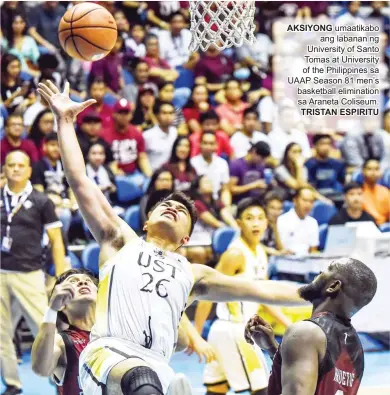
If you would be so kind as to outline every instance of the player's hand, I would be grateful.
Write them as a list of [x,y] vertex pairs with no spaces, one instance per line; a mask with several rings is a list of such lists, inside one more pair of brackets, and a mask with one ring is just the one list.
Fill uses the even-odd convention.
[[96,103],[96,101],[92,99],[79,103],[72,101],[69,96],[70,90],[69,82],[66,82],[65,87],[63,92],[60,92],[58,88],[49,80],[45,83],[39,83],[37,90],[42,97],[48,102],[52,110],[57,117],[61,119],[65,119],[72,122],[79,113],[92,104]]
[[275,339],[274,332],[270,324],[258,315],[254,315],[248,322],[246,326],[244,335],[247,342],[252,345],[255,343],[264,350],[270,350],[279,347]]
[[199,336],[195,341],[190,341],[190,343],[185,352],[187,355],[191,355],[195,352],[198,355],[199,359],[199,363],[203,363],[203,359],[206,363],[208,363],[216,359],[215,353],[213,348],[212,347],[209,343]]
[[60,284],[56,286],[50,299],[49,303],[49,307],[54,310],[58,311],[72,301],[75,296],[76,292],[74,286],[68,283],[64,283],[66,284]]

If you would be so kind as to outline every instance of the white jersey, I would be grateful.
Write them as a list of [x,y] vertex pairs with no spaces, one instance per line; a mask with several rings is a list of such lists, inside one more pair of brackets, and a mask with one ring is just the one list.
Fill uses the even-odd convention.
[[[240,237],[229,244],[229,248],[239,249],[243,254],[245,258],[245,266],[243,271],[236,275],[254,280],[263,280],[267,278],[267,271],[268,261],[267,256],[262,246],[259,244],[256,250],[256,254],[250,250],[246,243]],[[258,303],[248,302],[230,302],[228,303],[218,303],[216,312],[219,319],[236,322],[247,322],[248,319],[258,311]]]
[[184,311],[194,281],[190,263],[180,255],[162,250],[140,238],[136,238],[125,245],[114,257],[107,261],[101,269],[99,275],[100,279],[96,309],[96,321],[91,333],[91,341],[104,337],[109,338],[123,339],[150,350],[169,360],[174,350],[177,341],[179,322]]

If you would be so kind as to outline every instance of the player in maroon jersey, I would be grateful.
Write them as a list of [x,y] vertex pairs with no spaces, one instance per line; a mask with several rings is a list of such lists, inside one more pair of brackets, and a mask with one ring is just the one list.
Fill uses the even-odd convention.
[[[98,282],[91,272],[79,269],[71,269],[62,274],[57,280],[53,289],[48,308],[32,348],[32,365],[34,372],[42,376],[52,376],[58,386],[59,394],[70,395],[83,394],[78,382],[79,362],[79,356],[88,343],[90,331],[95,321],[95,309],[97,294],[97,286]],[[57,332],[56,324],[57,316],[66,324],[67,329]]]
[[358,260],[350,258],[342,258],[331,263],[326,271],[317,276],[313,282],[300,288],[300,296],[313,304],[313,313],[310,319],[293,324],[288,329],[280,346],[275,340],[271,326],[259,316],[253,316],[246,326],[245,335],[248,343],[255,344],[269,351],[273,360],[272,372],[269,380],[268,395],[356,395],[362,379],[364,368],[364,352],[357,333],[351,324],[351,317],[371,301],[376,292],[377,284],[375,275],[368,267]]

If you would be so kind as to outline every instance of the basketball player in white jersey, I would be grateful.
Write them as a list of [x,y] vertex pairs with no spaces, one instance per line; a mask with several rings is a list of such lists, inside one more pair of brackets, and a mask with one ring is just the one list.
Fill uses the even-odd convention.
[[96,184],[87,177],[83,157],[75,134],[74,123],[77,114],[95,102],[91,99],[83,103],[72,102],[69,97],[69,83],[62,94],[52,82],[48,81],[46,85],[40,82],[38,92],[49,104],[56,117],[60,147],[66,178],[76,197],[80,210],[100,248],[99,267],[99,285],[96,309],[96,322],[91,332],[91,341],[81,354],[79,370],[81,385],[86,395],[104,394],[145,395],[159,395],[166,394],[174,373],[168,364],[175,347],[180,319],[186,307],[196,299],[203,299],[215,301],[245,300],[262,303],[297,303],[301,302],[295,287],[265,281],[260,285],[253,281],[233,279],[203,265],[192,265],[175,251],[188,242],[196,220],[196,212],[193,204],[185,195],[178,193],[170,195],[155,207],[144,227],[147,234],[146,240],[142,240],[124,221],[117,216]]
[[[213,346],[217,357],[215,361],[206,364],[204,375],[204,382],[208,390],[207,395],[218,395],[225,394],[229,391],[229,387],[236,392],[248,391],[256,395],[265,395],[268,382],[268,373],[263,353],[247,346],[244,336],[245,324],[253,312],[257,312],[259,304],[251,302],[217,303],[217,320],[212,324],[208,338],[209,344]],[[227,275],[243,277],[256,280],[267,280],[267,273],[268,259],[260,241],[267,227],[267,218],[259,200],[251,198],[246,198],[239,203],[237,210],[237,222],[240,228],[240,235],[230,244],[228,249],[222,256],[216,268],[219,271]],[[200,333],[212,307],[211,302],[203,301],[198,304],[195,316],[195,325]],[[262,306],[278,321],[287,326],[291,323],[281,311],[274,307]]]

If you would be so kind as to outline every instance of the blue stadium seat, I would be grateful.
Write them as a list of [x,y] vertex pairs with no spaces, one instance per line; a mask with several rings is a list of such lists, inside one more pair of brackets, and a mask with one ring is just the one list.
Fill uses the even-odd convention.
[[390,170],[389,168],[385,170],[380,181],[380,184],[390,189]]
[[139,205],[135,205],[128,208],[125,213],[124,219],[127,224],[137,233],[141,231],[141,224],[140,207]]
[[291,201],[286,200],[286,201],[283,202],[283,213],[285,213],[289,211],[290,209],[294,207],[294,203]]
[[106,93],[103,99],[103,102],[109,106],[113,107],[117,101],[118,99],[113,95],[109,93]]
[[[68,251],[68,256],[70,259],[70,261],[72,269],[81,269],[83,266],[81,262],[77,256],[72,252],[70,251]],[[54,264],[51,264],[47,272],[48,272],[49,275],[54,277],[55,275],[55,268]]]
[[385,233],[390,232],[390,222],[386,222],[388,223],[385,223],[379,226],[379,228],[381,231],[381,232]]
[[134,81],[134,79],[131,73],[127,70],[123,69],[122,72],[122,76],[124,80],[125,85],[129,85],[133,83]]
[[214,253],[218,254],[219,255],[226,251],[226,250],[233,239],[238,235],[238,231],[232,228],[228,227],[223,227],[225,228],[220,228],[215,231],[214,232],[212,238],[212,246]]
[[319,226],[319,250],[323,251],[325,247],[327,236],[328,230],[328,226],[327,224],[323,224]]
[[92,244],[87,245],[85,249],[83,250],[82,255],[82,260],[84,268],[91,271],[96,275],[100,274],[99,273],[99,258],[100,248],[98,244],[96,243],[90,243]]
[[326,224],[327,224],[333,215],[336,214],[337,210],[335,206],[334,205],[330,205],[323,202],[317,200],[314,204],[312,211],[310,215],[314,217],[317,221],[319,225]]
[[357,182],[361,184],[363,184],[363,175],[361,170],[359,170],[355,171],[352,175],[352,181]]
[[119,202],[122,203],[126,203],[132,200],[139,198],[143,193],[142,188],[141,188],[130,180],[130,179],[125,176],[117,176],[116,178],[117,192],[117,197]]

